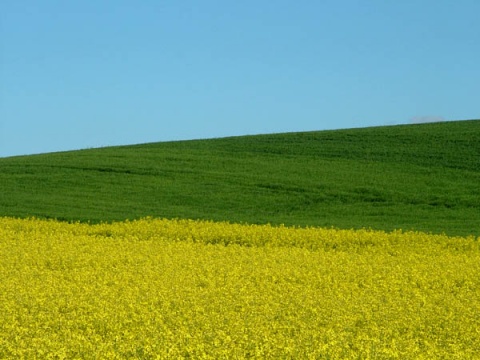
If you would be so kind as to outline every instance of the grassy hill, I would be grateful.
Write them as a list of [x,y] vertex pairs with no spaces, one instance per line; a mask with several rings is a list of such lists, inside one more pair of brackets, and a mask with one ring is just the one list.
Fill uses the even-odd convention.
[[84,150],[0,159],[0,216],[26,217],[30,216],[98,222],[138,218],[144,216],[222,220],[237,222],[322,226],[332,226],[341,228],[410,229],[453,235],[480,235],[480,120],[328,131],[246,136],[204,140],[168,142]]

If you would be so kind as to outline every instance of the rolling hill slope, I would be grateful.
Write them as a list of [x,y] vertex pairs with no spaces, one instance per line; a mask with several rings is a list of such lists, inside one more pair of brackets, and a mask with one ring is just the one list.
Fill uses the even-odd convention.
[[409,229],[453,235],[480,235],[480,120],[328,131],[260,135],[200,140],[155,143],[5,158],[0,158],[0,216],[27,217],[31,216],[97,222],[130,219],[148,216],[172,218],[227,220],[234,222],[265,223],[305,226],[332,226],[342,228]]

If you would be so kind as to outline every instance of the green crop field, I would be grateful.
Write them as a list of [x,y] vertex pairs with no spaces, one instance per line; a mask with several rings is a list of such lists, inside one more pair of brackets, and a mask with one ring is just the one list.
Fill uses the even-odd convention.
[[390,126],[358,129],[245,136],[215,139],[155,143],[4,158],[0,158],[0,216],[52,218],[96,222],[151,217],[222,220],[237,222],[333,227],[350,229],[367,228],[387,230],[399,229],[414,230],[451,235],[480,235],[480,120],[469,120],[426,124]]

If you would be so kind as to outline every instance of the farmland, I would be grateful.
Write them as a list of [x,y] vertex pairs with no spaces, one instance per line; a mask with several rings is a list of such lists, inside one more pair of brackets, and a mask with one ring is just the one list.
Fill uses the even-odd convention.
[[235,358],[427,359],[438,358],[461,359],[473,358],[480,345],[478,330],[480,326],[480,242],[474,237],[451,237],[413,232],[395,232],[279,227],[179,220],[147,219],[109,224],[68,223],[44,220],[2,218],[0,222],[0,277],[0,358],[110,359],[119,358],[159,359],[176,358],[228,359]]
[[477,357],[480,342],[480,120],[329,131],[278,134],[144,144],[4,158],[0,160],[0,359],[189,359],[436,359],[469,359]]
[[0,216],[52,218],[69,221],[119,221],[150,216],[161,218],[183,218],[263,224],[334,227],[348,229],[413,230],[452,235],[480,235],[478,223],[480,208],[480,120],[429,124],[390,126],[373,128],[248,136],[217,139],[167,142],[5,158],[0,158]]

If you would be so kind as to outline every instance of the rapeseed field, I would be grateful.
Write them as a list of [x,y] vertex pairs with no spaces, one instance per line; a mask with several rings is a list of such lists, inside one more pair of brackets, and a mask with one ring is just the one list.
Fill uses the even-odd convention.
[[480,241],[474,237],[451,237],[399,231],[389,233],[378,231],[280,227],[203,221],[146,219],[105,224],[66,223],[49,220],[0,218],[0,359],[230,359],[256,358],[263,359],[471,359],[480,357]]

